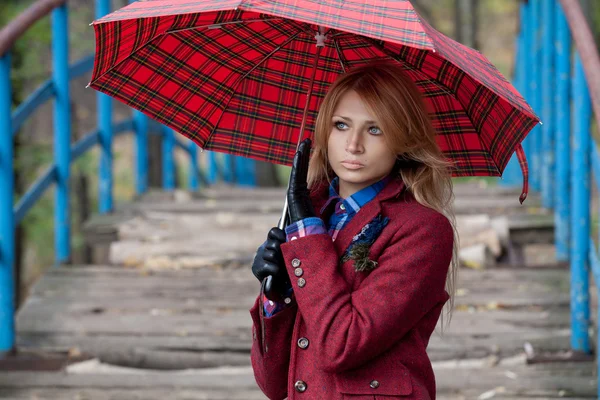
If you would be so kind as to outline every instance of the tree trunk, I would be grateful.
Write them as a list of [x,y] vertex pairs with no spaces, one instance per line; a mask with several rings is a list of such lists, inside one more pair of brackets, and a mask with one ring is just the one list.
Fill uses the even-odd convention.
[[261,161],[256,161],[256,183],[258,187],[275,187],[280,185],[277,175],[276,170],[276,166],[273,164]]
[[148,136],[148,188],[163,188],[162,165],[162,137],[158,135],[150,134]]
[[455,32],[454,36],[456,41],[460,43],[464,43],[463,31],[462,24],[463,26],[463,21],[461,9],[461,0],[454,0],[454,16]]
[[479,0],[456,0],[455,7],[455,22],[458,41],[467,46],[475,49],[479,49],[478,37],[478,24],[479,4]]

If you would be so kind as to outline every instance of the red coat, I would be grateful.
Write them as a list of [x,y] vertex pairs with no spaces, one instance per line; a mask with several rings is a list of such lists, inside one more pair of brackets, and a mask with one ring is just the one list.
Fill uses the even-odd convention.
[[[310,400],[348,400],[435,399],[435,379],[426,348],[441,311],[449,296],[445,289],[445,281],[452,254],[453,232],[450,222],[440,213],[417,203],[400,179],[394,179],[373,200],[366,204],[340,232],[335,242],[326,234],[312,235],[282,244],[282,250],[297,303],[269,318],[264,318],[259,295],[250,311],[253,321],[253,340],[251,360],[257,383],[269,399]],[[370,272],[355,272],[352,259],[338,267],[339,258],[362,227],[380,213],[391,219],[371,247],[370,258],[378,262],[378,266]],[[322,185],[311,194],[315,210],[320,210],[328,196],[327,185]],[[306,281],[303,287],[297,286],[301,277]],[[295,274],[297,267],[302,269],[300,277]]]

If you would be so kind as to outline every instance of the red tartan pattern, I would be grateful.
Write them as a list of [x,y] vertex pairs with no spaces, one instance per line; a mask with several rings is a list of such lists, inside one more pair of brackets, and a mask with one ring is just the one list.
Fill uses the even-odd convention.
[[[415,82],[428,102],[440,148],[454,164],[453,176],[500,176],[514,151],[539,120],[522,97],[484,56],[439,33],[419,18],[408,1],[379,2],[377,6],[365,1],[341,2],[333,0],[260,2],[220,1],[215,2],[148,0],[135,2],[95,22],[97,51],[91,86],[141,111],[192,140],[204,149],[234,154],[286,165],[290,165],[294,155],[316,50],[317,24],[326,25],[328,37],[322,50],[313,88],[306,125],[307,132],[312,132],[319,104],[331,83],[346,69],[377,59],[393,59],[400,63]],[[214,24],[226,24],[215,29]]]

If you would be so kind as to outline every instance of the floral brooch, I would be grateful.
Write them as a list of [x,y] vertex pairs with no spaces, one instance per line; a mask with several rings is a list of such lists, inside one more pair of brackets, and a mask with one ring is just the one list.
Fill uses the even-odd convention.
[[355,271],[360,272],[373,270],[377,266],[377,262],[369,259],[370,248],[389,221],[389,217],[382,217],[379,213],[376,217],[363,227],[359,233],[353,237],[352,241],[341,258],[340,260],[340,264],[350,260],[354,260]]

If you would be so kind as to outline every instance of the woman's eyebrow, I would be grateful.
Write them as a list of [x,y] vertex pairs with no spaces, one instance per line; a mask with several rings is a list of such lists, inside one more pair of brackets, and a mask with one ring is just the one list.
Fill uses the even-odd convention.
[[[354,121],[351,118],[343,116],[334,115],[333,117],[335,117],[347,120],[351,122]],[[363,122],[370,124],[376,124],[377,122],[372,120],[368,120]]]

